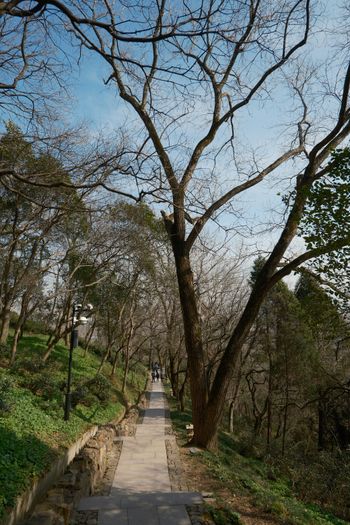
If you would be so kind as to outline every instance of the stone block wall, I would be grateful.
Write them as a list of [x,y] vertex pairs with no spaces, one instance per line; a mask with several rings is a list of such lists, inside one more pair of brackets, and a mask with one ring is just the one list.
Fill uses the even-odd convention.
[[90,438],[84,447],[70,464],[67,468],[63,475],[48,491],[44,500],[37,504],[29,519],[20,522],[20,525],[69,525],[73,508],[83,496],[93,495],[95,488],[101,481],[104,475],[106,468],[108,455],[112,448],[117,432],[115,425],[107,425],[100,428],[96,434]]

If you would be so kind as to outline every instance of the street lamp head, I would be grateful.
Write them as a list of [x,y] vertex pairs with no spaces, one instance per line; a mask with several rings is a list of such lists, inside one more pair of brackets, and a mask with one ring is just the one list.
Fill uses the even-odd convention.
[[83,316],[82,315],[79,319],[79,324],[84,325],[88,323],[88,318]]
[[86,306],[87,310],[92,311],[94,307],[93,306],[91,303],[88,303]]

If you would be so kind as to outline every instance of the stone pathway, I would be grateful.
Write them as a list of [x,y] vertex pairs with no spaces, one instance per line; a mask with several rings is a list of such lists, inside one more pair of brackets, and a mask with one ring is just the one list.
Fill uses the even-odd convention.
[[181,492],[172,492],[169,476],[165,440],[165,397],[162,383],[158,382],[151,385],[149,408],[145,412],[142,424],[138,425],[135,437],[122,437],[123,443],[122,450],[109,496],[94,496],[81,499],[78,510],[84,511],[98,511],[98,525],[192,525],[186,510],[186,505],[197,505],[202,503],[202,497],[199,493]]

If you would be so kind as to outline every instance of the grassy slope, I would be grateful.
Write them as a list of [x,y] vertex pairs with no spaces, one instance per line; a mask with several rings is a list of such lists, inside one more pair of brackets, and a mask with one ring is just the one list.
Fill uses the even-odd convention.
[[[317,506],[306,504],[295,497],[287,480],[278,478],[268,465],[261,461],[243,456],[238,452],[239,446],[230,435],[222,432],[220,436],[219,452],[215,454],[204,451],[192,457],[193,466],[195,470],[195,462],[199,461],[204,467],[209,476],[215,480],[215,487],[222,487],[222,493],[226,495],[228,490],[236,499],[240,497],[249,500],[251,505],[260,510],[264,515],[268,514],[276,518],[277,522],[286,525],[344,525],[348,523],[325,512]],[[173,424],[181,444],[185,444],[186,440],[185,424],[191,421],[190,412],[182,413],[177,410],[174,402],[170,399],[170,407]],[[237,517],[234,508],[227,508],[227,500],[221,509],[211,509],[217,524],[241,523]],[[220,490],[216,493],[217,501],[220,502]]]
[[[68,349],[63,345],[57,345],[46,368],[36,371],[26,369],[26,362],[38,362],[45,349],[45,336],[33,335],[22,338],[18,354],[18,365],[13,372],[0,366],[0,383],[6,376],[12,385],[6,394],[7,403],[10,407],[10,412],[0,412],[0,520],[6,509],[12,507],[17,496],[30,485],[33,478],[44,473],[62,450],[71,444],[86,430],[93,425],[105,423],[120,417],[124,410],[125,398],[120,392],[121,378],[121,371],[118,371],[111,387],[109,399],[103,403],[94,395],[89,395],[88,406],[79,403],[72,411],[69,422],[63,421],[63,405],[64,393],[62,389],[67,377]],[[83,350],[78,348],[74,350],[73,369],[73,387],[94,377],[99,364],[99,358],[92,354],[83,357]],[[130,374],[125,396],[131,404],[136,401],[145,384],[145,372],[140,368]],[[39,385],[35,395],[28,387],[34,383]],[[102,373],[109,377],[110,365],[106,364]],[[3,360],[2,365],[7,361]]]

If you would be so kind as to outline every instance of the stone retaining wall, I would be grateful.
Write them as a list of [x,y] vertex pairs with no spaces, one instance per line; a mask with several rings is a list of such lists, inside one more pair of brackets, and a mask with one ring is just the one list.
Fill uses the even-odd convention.
[[17,498],[16,504],[10,513],[2,520],[1,525],[15,525],[21,521],[33,508],[36,503],[56,481],[63,473],[69,464],[88,441],[98,431],[98,427],[95,426],[90,429],[55,462],[49,471],[44,477],[34,481],[29,489]]
[[85,445],[66,469],[63,476],[46,492],[45,500],[36,505],[29,519],[20,521],[20,525],[69,525],[71,513],[74,506],[83,496],[93,495],[95,487],[99,484],[105,473],[107,462],[107,456],[112,448],[117,433],[115,425],[111,424],[102,427],[92,435]]
[[[116,423],[108,424],[100,427],[94,426],[87,432],[58,459],[47,474],[42,478],[33,482],[32,486],[18,498],[15,506],[9,515],[2,521],[0,525],[69,525],[72,511],[76,503],[84,496],[93,495],[96,488],[101,482],[107,468],[107,459],[110,452],[113,448],[116,436],[128,435],[130,422],[139,411],[130,407],[125,418],[125,411]],[[145,401],[145,391],[139,397],[137,404],[142,406]]]

